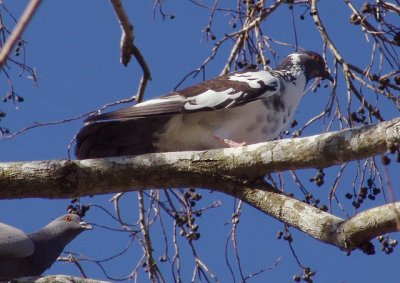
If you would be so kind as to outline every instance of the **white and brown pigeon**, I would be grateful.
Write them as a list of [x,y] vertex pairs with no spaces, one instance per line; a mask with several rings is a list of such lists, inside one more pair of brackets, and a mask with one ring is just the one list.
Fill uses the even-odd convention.
[[261,70],[245,70],[221,76],[184,89],[172,92],[167,95],[118,110],[113,112],[90,116],[85,120],[86,124],[76,136],[75,155],[80,159],[142,154],[146,153],[211,149],[257,143],[276,139],[290,123],[303,94],[306,85],[311,79],[319,77],[325,79],[333,80],[328,71],[324,59],[318,54],[309,50],[287,55],[275,70],[267,71]]
[[68,244],[83,231],[92,229],[92,226],[82,221],[78,215],[72,214],[67,214],[56,219],[35,233],[26,234],[19,229],[0,222],[0,281],[10,280],[16,278],[30,276],[39,276],[55,262],[67,244]]

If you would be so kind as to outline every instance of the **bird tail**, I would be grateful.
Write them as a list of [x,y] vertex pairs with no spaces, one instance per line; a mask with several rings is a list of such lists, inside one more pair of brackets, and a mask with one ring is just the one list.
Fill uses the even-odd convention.
[[79,159],[99,158],[116,156],[133,155],[155,152],[158,150],[153,144],[158,140],[155,135],[165,122],[165,117],[148,117],[119,121],[105,121],[90,123],[86,124],[79,132],[76,137],[75,156]]

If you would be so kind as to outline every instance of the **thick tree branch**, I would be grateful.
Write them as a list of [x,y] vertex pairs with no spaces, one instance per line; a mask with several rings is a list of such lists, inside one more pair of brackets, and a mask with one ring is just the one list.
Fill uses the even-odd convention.
[[204,151],[147,154],[133,157],[120,157],[77,161],[65,160],[58,160],[0,163],[0,198],[8,199],[13,198],[41,197],[46,198],[63,198],[148,189],[158,189],[168,187],[201,187],[221,190],[229,189],[229,180],[249,182],[269,173],[294,169],[315,168],[323,168],[384,153],[391,145],[400,143],[400,117],[386,122],[303,138],[287,139],[251,145],[242,147]]
[[228,190],[224,190],[224,192],[240,199],[264,213],[270,215],[278,220],[299,230],[318,240],[335,246],[346,251],[350,251],[369,241],[377,236],[396,231],[400,231],[399,223],[400,213],[400,202],[392,204],[380,206],[360,213],[353,217],[346,220],[335,216],[296,199],[287,196],[275,190],[268,185],[259,184],[254,186],[238,187],[233,186]]
[[348,220],[344,220],[298,200],[285,195],[278,190],[265,183],[261,177],[267,173],[302,168],[322,168],[383,153],[392,145],[400,143],[400,118],[378,124],[302,138],[282,140],[236,148],[191,152],[161,153],[148,154],[134,157],[122,157],[74,161],[69,160],[55,161],[41,161],[6,163],[0,164],[0,197],[5,198],[17,198],[36,197],[55,198],[72,197],[119,192],[172,187],[194,187],[207,188],[228,194],[238,198],[276,219],[296,228],[321,241],[331,244],[345,250],[351,250],[380,234],[399,230],[398,223],[400,203],[389,206],[382,206],[362,213]]
[[340,224],[336,232],[336,239],[337,243],[342,245],[345,244],[345,248],[350,249],[356,247],[380,235],[396,231],[400,231],[400,202],[395,203],[373,208],[366,211],[362,212]]

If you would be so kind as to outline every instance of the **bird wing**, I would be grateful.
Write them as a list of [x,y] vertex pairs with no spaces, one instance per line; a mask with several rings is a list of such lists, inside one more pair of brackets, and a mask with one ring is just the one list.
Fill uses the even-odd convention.
[[31,255],[34,251],[34,243],[24,232],[17,228],[1,223],[0,224],[0,258],[11,257],[26,257]]
[[261,98],[270,96],[276,93],[280,90],[281,86],[279,78],[273,73],[266,71],[257,71],[243,71],[230,74],[211,79],[178,91],[173,92],[167,95],[118,110],[111,112],[90,116],[84,121],[89,122],[109,120],[125,120],[144,117],[169,115],[181,113],[186,113],[202,111],[210,111],[236,107]]

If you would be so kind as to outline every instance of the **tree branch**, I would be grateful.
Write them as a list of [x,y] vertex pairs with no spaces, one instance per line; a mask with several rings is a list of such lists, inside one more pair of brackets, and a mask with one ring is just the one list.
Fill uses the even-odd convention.
[[387,122],[308,137],[275,141],[236,148],[191,152],[156,153],[130,157],[121,157],[75,161],[68,160],[54,161],[40,161],[5,163],[0,164],[0,197],[5,198],[17,198],[36,197],[55,198],[72,197],[119,192],[172,187],[195,187],[206,188],[225,193],[240,199],[259,210],[285,223],[298,229],[323,242],[331,244],[345,250],[351,250],[368,241],[377,235],[399,230],[398,224],[400,203],[374,208],[347,220],[342,219],[303,202],[285,195],[275,188],[264,182],[262,177],[267,173],[302,168],[322,168],[353,160],[357,160],[386,152],[392,145],[400,143],[400,117]]
[[17,24],[1,50],[0,55],[0,69],[2,68],[6,61],[9,55],[9,54],[15,45],[17,41],[21,38],[23,32],[36,11],[38,7],[41,2],[41,0],[31,0],[25,10]]
[[122,33],[120,45],[121,49],[121,63],[126,66],[127,66],[131,58],[132,53],[131,50],[134,40],[133,26],[130,22],[120,0],[110,0],[120,24]]
[[50,198],[63,198],[148,189],[158,189],[168,187],[198,187],[222,190],[229,189],[229,179],[238,182],[247,182],[258,179],[268,173],[297,169],[312,168],[323,168],[369,157],[384,153],[393,145],[400,142],[400,117],[383,123],[301,138],[286,139],[240,147],[205,151],[154,153],[131,157],[121,157],[75,161],[67,160],[56,160],[21,162],[0,163],[0,198],[6,199],[35,197]]
[[350,249],[357,247],[366,242],[380,235],[396,231],[400,231],[399,220],[400,222],[400,201],[395,203],[376,207],[360,213],[340,224],[337,230],[336,241],[341,245],[345,244],[344,248]]
[[360,213],[353,217],[346,220],[330,214],[294,198],[285,195],[268,185],[257,184],[251,187],[239,188],[232,187],[228,190],[222,191],[242,200],[248,204],[280,221],[297,229],[320,241],[330,244],[346,251],[350,251],[357,248],[361,245],[380,235],[392,232],[399,231],[400,202],[392,204],[380,206]]
[[131,24],[125,11],[120,0],[110,0],[120,24],[122,32],[121,41],[121,63],[125,66],[127,66],[131,58],[131,55],[134,55],[142,69],[143,73],[135,98],[136,102],[141,102],[143,99],[144,92],[147,84],[150,79],[151,81],[151,74],[148,66],[144,58],[139,49],[135,46],[134,41],[133,25]]

